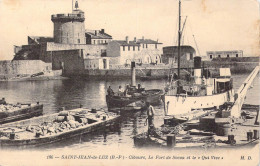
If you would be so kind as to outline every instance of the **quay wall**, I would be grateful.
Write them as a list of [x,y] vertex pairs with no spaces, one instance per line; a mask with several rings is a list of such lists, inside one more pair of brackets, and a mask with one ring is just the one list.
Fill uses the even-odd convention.
[[[106,78],[110,78],[121,77],[119,78],[131,77],[131,70],[130,68],[126,68],[124,69],[107,69],[109,70],[103,69],[92,69],[90,70],[86,69],[82,71],[78,70],[77,73],[68,71],[65,72],[65,75],[71,77],[76,76],[87,77]],[[154,78],[163,78],[168,76],[170,71],[169,69],[138,69],[137,67],[136,72],[136,78],[148,75],[152,76]]]
[[5,60],[7,61],[0,61],[0,76],[17,75],[30,75],[45,71],[50,70],[52,70],[52,64],[50,63],[46,63],[40,60],[15,60],[11,61]]
[[[107,78],[113,78],[117,77],[118,78],[131,77],[131,69],[128,67],[129,68],[108,69],[109,70],[102,69],[104,70],[98,69],[88,69],[80,70],[82,69],[72,71],[70,70],[66,70],[63,75],[70,77],[77,76],[84,77],[88,77]],[[249,73],[260,63],[256,62],[222,62],[208,61],[204,61],[204,66],[214,70],[215,69],[217,70],[218,68],[223,67],[228,67],[231,69],[231,73],[233,74],[244,73]],[[165,67],[159,68],[151,68],[147,67],[145,68],[137,67],[136,70],[136,77],[150,76],[153,78],[163,78],[167,77],[172,69]],[[186,74],[186,72],[182,72],[184,70],[181,70],[181,76]],[[173,71],[177,72],[177,71],[176,67]]]
[[231,69],[231,73],[235,74],[238,73],[249,73],[253,71],[255,67],[259,65],[259,62],[239,62],[223,61],[205,61],[204,64],[205,67],[213,68],[228,67]]

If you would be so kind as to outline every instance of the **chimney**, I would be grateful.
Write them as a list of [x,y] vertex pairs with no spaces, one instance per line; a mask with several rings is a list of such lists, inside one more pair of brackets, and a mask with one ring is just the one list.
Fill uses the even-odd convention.
[[159,41],[159,39],[157,39],[157,44]]
[[136,37],[134,37],[134,42],[136,42]]
[[126,43],[129,43],[129,40],[127,35],[126,38]]
[[98,30],[95,30],[95,36],[97,36],[98,32]]
[[142,40],[144,40],[144,36],[142,36]]
[[103,29],[101,29],[101,33],[104,34],[105,32],[105,30]]

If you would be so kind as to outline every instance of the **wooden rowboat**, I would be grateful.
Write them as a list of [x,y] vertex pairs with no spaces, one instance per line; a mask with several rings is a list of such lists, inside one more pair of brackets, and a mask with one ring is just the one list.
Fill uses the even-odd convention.
[[9,104],[5,102],[6,101],[2,99],[0,103],[0,124],[11,122],[15,121],[29,118],[42,115],[43,111],[43,105],[38,102],[33,104]]

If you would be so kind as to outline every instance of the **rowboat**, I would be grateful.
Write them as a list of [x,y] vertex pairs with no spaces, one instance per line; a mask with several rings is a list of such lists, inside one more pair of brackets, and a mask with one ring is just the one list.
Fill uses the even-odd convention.
[[15,104],[7,104],[4,98],[0,100],[0,124],[11,122],[15,121],[29,118],[42,115],[43,111],[43,105],[41,104],[39,104],[39,102],[31,104],[23,104],[19,103]]
[[161,96],[163,95],[163,91],[159,89],[152,89],[148,90],[143,90],[139,92],[135,91],[130,92],[128,95],[121,95],[117,93],[116,93],[113,95],[106,95],[106,100],[108,109],[111,110],[118,110],[116,109],[123,110],[140,110],[145,109],[147,105],[146,103],[148,102],[153,105],[156,105],[160,103],[161,101]]

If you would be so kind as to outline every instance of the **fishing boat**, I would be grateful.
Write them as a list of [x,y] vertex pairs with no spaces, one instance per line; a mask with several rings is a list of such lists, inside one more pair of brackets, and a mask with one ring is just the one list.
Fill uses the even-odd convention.
[[29,103],[30,104],[23,104],[19,103],[15,104],[10,104],[5,101],[5,97],[0,100],[0,124],[6,123],[10,122],[24,119],[42,115],[43,111],[43,105],[38,102],[33,104]]
[[94,131],[114,122],[121,116],[101,109],[94,109],[79,108],[67,111],[65,110],[58,113],[43,116],[15,122],[5,124],[0,127],[0,146],[34,146],[51,143]]
[[107,106],[110,111],[123,110],[141,110],[146,108],[148,103],[152,105],[156,105],[160,103],[161,102],[161,98],[164,92],[160,89],[153,89],[145,90],[143,87],[142,89],[140,84],[139,83],[137,88],[136,85],[135,66],[135,62],[131,62],[131,73],[132,77],[131,86],[127,87],[126,91],[123,93],[119,93],[107,94],[106,96],[106,100]]
[[[214,76],[211,74],[209,70],[202,67],[201,62],[201,56],[194,57],[194,67],[193,72],[190,73],[188,81],[184,81],[180,79],[180,64],[181,50],[180,45],[182,37],[181,18],[181,1],[179,0],[179,19],[178,42],[178,76],[177,80],[172,80],[166,88],[166,92],[167,91],[163,97],[165,113],[166,116],[170,116],[174,119],[179,119],[183,120],[184,118],[189,116],[193,111],[203,111],[211,109],[220,107],[228,102],[234,102],[234,97],[233,82],[231,77],[231,73],[229,68],[220,68],[218,74]],[[186,118],[187,120],[190,118]]]

